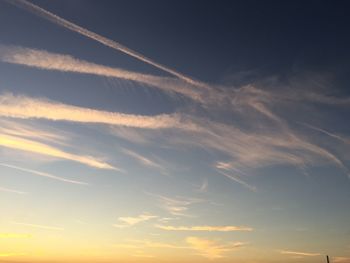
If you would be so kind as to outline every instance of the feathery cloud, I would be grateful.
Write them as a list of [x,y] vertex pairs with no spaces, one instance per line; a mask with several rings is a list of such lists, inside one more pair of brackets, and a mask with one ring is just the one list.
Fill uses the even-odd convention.
[[204,200],[196,198],[180,197],[172,198],[160,195],[149,193],[147,193],[147,194],[156,198],[160,204],[161,207],[171,214],[177,216],[189,216],[186,212],[192,204],[200,203],[204,201]]
[[0,45],[0,61],[15,64],[47,70],[54,70],[58,71],[96,75],[100,76],[117,78],[137,82],[159,89],[165,92],[177,93],[197,101],[201,101],[201,91],[181,80],[167,77],[162,77],[139,73],[118,68],[114,68],[89,62],[71,57],[73,56],[47,52],[48,51],[27,48],[12,46],[8,46]]
[[22,96],[16,96],[9,94],[0,95],[0,116],[6,117],[26,119],[46,119],[56,121],[68,121],[86,123],[98,123],[124,126],[150,129],[154,129],[174,127],[180,124],[179,116],[163,114],[164,115],[151,116],[131,115],[97,110],[68,105],[43,99],[39,99]]
[[45,130],[18,122],[18,120],[15,121],[11,120],[0,119],[0,133],[4,133],[4,134],[27,138],[36,139],[44,141],[52,142],[53,141],[57,144],[66,145],[68,138],[67,133],[61,130],[59,132],[55,131]]
[[45,177],[51,179],[60,181],[68,183],[83,185],[87,185],[89,184],[84,182],[73,180],[72,180],[57,176],[47,173],[34,170],[21,167],[13,165],[2,163],[0,163],[0,166],[17,170],[21,171],[35,175]]
[[156,227],[162,229],[162,230],[173,231],[197,231],[216,232],[223,232],[242,231],[253,231],[253,228],[244,226],[188,226],[170,226],[160,225],[156,225]]
[[129,243],[119,244],[115,244],[114,246],[119,248],[132,249],[154,248],[176,249],[187,249],[190,247],[178,245],[166,243],[150,241],[151,240],[129,240]]
[[319,256],[322,254],[318,253],[314,253],[304,252],[293,251],[285,250],[281,250],[280,253],[283,254],[289,255],[304,256],[311,257],[315,256]]
[[164,171],[164,168],[158,163],[140,154],[130,150],[126,149],[122,149],[122,152],[127,155],[133,158],[143,165],[148,167],[155,168],[159,170]]
[[193,249],[200,255],[209,259],[216,259],[224,257],[224,254],[228,252],[232,251],[245,246],[247,244],[240,242],[224,244],[220,244],[216,241],[204,239],[203,238],[193,237],[186,237],[186,241],[191,247]]
[[27,194],[27,192],[25,192],[17,190],[7,188],[1,187],[0,186],[0,191],[5,192],[20,194]]
[[198,86],[205,87],[204,83],[201,83],[174,70],[160,64],[148,58],[143,55],[124,46],[117,42],[97,34],[73,23],[54,14],[32,3],[25,0],[14,0],[7,2],[17,6],[25,9],[51,22],[85,36],[113,49],[118,50],[128,55],[138,59],[155,67],[171,74],[191,84]]
[[8,148],[40,154],[49,156],[68,160],[73,161],[87,165],[91,167],[102,169],[106,169],[119,170],[119,169],[110,165],[106,163],[89,156],[78,155],[66,152],[52,146],[45,144],[32,140],[24,139],[19,137],[6,135],[0,133],[0,145]]
[[201,193],[203,193],[207,192],[208,188],[209,185],[208,180],[206,177],[202,182],[201,185],[198,186],[197,191]]
[[231,180],[232,180],[242,185],[250,190],[254,192],[257,190],[256,187],[249,184],[244,181],[237,176],[232,175],[222,171],[218,171],[218,172]]
[[118,220],[123,223],[119,224],[113,224],[114,227],[120,228],[124,228],[133,226],[142,222],[150,220],[159,217],[157,216],[146,213],[144,213],[135,217],[119,217]]
[[334,133],[328,131],[324,129],[311,125],[309,125],[311,124],[301,123],[305,126],[309,128],[320,132],[327,135],[344,143],[349,144],[350,144],[350,139],[346,138],[343,137]]

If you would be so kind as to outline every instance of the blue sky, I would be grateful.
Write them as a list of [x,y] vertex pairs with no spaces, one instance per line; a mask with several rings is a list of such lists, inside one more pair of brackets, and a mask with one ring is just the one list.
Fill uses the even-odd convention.
[[350,158],[350,127],[348,120],[350,101],[348,85],[349,37],[346,31],[350,21],[345,14],[346,4],[341,2],[303,2],[251,1],[190,3],[153,1],[34,1],[19,1],[0,1],[0,107],[0,262],[77,261],[91,260],[95,262],[204,262],[321,262],[328,253],[333,262],[350,262],[349,194]]

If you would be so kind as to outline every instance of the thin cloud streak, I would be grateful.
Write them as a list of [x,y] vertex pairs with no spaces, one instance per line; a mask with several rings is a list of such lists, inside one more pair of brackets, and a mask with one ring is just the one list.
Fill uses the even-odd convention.
[[27,194],[27,192],[25,192],[17,190],[7,188],[1,187],[0,186],[0,191],[5,192],[13,193],[18,194],[22,194],[20,195]]
[[241,179],[231,174],[225,173],[227,172],[219,171],[218,172],[231,180],[232,180],[242,185],[250,190],[254,192],[256,192],[257,188],[256,187],[251,185],[247,183]]
[[56,121],[68,121],[86,123],[98,123],[131,127],[150,129],[170,128],[180,124],[180,119],[176,114],[170,115],[165,114],[154,116],[149,116],[133,115],[118,113],[97,110],[68,105],[47,100],[21,96],[15,96],[11,94],[0,95],[0,116],[6,117],[26,119],[46,119]]
[[187,246],[181,246],[173,244],[157,242],[152,241],[148,240],[130,240],[129,243],[121,244],[114,244],[113,246],[118,248],[129,249],[135,249],[154,248],[175,249],[191,249]]
[[143,165],[148,167],[155,168],[159,170],[164,171],[164,169],[161,165],[150,159],[140,154],[135,152],[128,149],[122,149],[122,152],[127,155],[133,158]]
[[203,83],[197,81],[176,71],[158,63],[148,58],[143,55],[124,46],[114,41],[97,34],[73,23],[58,16],[32,3],[25,0],[12,0],[7,2],[29,11],[51,22],[68,29],[85,36],[113,49],[117,50],[151,65],[155,67],[171,74],[191,84],[196,86],[205,87]]
[[190,236],[186,238],[186,242],[190,245],[190,247],[196,251],[197,251],[198,255],[205,257],[209,259],[214,259],[223,258],[225,253],[244,247],[247,244],[240,242],[230,243],[224,244],[220,244],[216,241],[204,239],[203,238],[195,237]]
[[203,202],[205,200],[195,198],[181,197],[172,198],[160,195],[149,193],[145,193],[156,198],[160,204],[161,209],[162,208],[171,214],[177,216],[191,216],[186,213],[191,205],[194,204]]
[[160,225],[156,225],[156,227],[163,230],[172,231],[196,231],[215,232],[225,232],[242,231],[246,231],[250,232],[254,229],[250,227],[240,226],[189,226],[191,227],[183,226],[170,226]]
[[342,142],[348,144],[350,144],[350,139],[344,138],[336,134],[330,132],[324,129],[311,125],[304,123],[303,124],[303,125],[313,130],[318,131],[329,136]]
[[322,255],[319,253],[315,253],[303,252],[293,251],[285,250],[281,250],[280,253],[283,254],[291,255],[302,256],[306,256],[311,257],[318,256]]
[[161,90],[165,92],[172,92],[181,94],[196,101],[202,101],[200,90],[198,90],[184,81],[174,78],[162,77],[129,71],[123,69],[104,66],[78,59],[68,55],[53,53],[42,50],[33,49],[13,46],[8,46],[0,45],[0,60],[4,62],[32,67],[47,70],[53,70],[76,73],[89,74],[107,77],[111,77],[138,82]]
[[60,177],[47,173],[34,170],[21,167],[13,165],[2,163],[0,163],[0,166],[13,169],[24,172],[39,176],[44,177],[51,179],[60,181],[73,184],[85,185],[89,185],[88,183],[79,181],[72,180]]
[[192,121],[197,128],[196,133],[193,132],[181,137],[175,138],[171,138],[173,144],[190,145],[195,145],[201,148],[216,150],[226,154],[231,158],[230,165],[236,168],[270,166],[276,164],[288,164],[293,165],[299,168],[304,168],[308,165],[318,164],[325,161],[331,162],[348,174],[348,170],[339,158],[327,150],[310,142],[288,129],[280,128],[271,129],[263,132],[255,131],[246,131],[234,126],[203,119],[192,118]]
[[159,217],[148,213],[145,213],[135,217],[120,217],[117,219],[123,223],[121,224],[113,224],[114,227],[120,228],[124,228],[133,226],[142,222],[148,221],[152,219]]
[[64,131],[60,130],[59,132],[53,132],[39,129],[38,127],[34,128],[33,126],[29,126],[18,122],[18,120],[15,121],[9,120],[0,119],[0,132],[9,135],[28,138],[37,139],[50,142],[54,141],[57,144],[63,145],[67,145],[67,137]]
[[123,171],[119,169],[104,162],[98,160],[90,156],[77,155],[63,151],[59,149],[49,145],[45,144],[32,140],[24,139],[19,137],[6,135],[0,133],[0,146],[2,146],[13,149],[18,150],[40,154],[76,162],[92,167],[102,169],[109,169],[119,171]]

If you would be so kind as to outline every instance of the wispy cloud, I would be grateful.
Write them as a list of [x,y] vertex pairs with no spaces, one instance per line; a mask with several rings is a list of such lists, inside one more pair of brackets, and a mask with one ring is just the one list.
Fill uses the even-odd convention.
[[40,129],[37,127],[35,127],[18,122],[18,120],[15,121],[7,119],[8,120],[0,119],[0,133],[4,133],[4,134],[27,138],[37,139],[40,140],[50,142],[54,141],[57,144],[66,145],[68,137],[66,133],[62,130],[58,131],[53,131]]
[[33,224],[21,222],[12,222],[12,224],[13,224],[35,228],[50,230],[62,231],[65,229],[61,227],[51,226],[43,225]]
[[0,116],[25,119],[46,119],[56,121],[68,121],[86,123],[98,123],[131,127],[154,129],[174,127],[180,123],[179,117],[176,114],[172,115],[162,114],[164,115],[151,116],[131,115],[97,110],[93,109],[79,107],[55,102],[44,99],[40,99],[22,96],[15,96],[11,94],[0,95]]
[[0,133],[0,145],[6,147],[18,150],[30,152],[49,156],[68,160],[73,161],[87,165],[91,167],[102,169],[106,169],[121,170],[117,168],[99,160],[90,156],[78,155],[70,153],[64,151],[49,145],[32,140],[24,139],[19,137],[6,135]]
[[207,192],[208,188],[209,185],[208,180],[206,177],[205,179],[203,179],[202,183],[198,186],[197,191],[201,193],[203,193]]
[[149,167],[157,169],[163,172],[164,172],[164,167],[163,167],[158,163],[155,161],[140,154],[135,152],[128,149],[122,149],[122,152],[127,155],[133,158],[143,165]]
[[88,30],[56,15],[44,9],[25,0],[16,0],[12,1],[7,1],[10,3],[25,9],[51,22],[85,36],[113,49],[120,51],[128,55],[138,59],[155,67],[171,74],[185,81],[194,85],[201,86],[205,86],[204,84],[176,71],[158,63],[148,58],[143,55],[124,46],[117,42],[107,38]]
[[147,193],[147,194],[156,198],[160,204],[161,207],[171,214],[177,216],[191,216],[186,213],[191,205],[203,202],[203,200],[202,199],[194,198],[182,197],[178,197],[172,198],[165,196],[149,193]]
[[2,163],[0,163],[0,166],[21,171],[32,174],[38,176],[46,177],[47,178],[64,182],[69,183],[83,185],[88,185],[88,183],[74,180],[67,179],[62,177],[60,177],[47,173],[34,170],[21,167],[13,165]]
[[27,48],[12,46],[8,46],[0,45],[0,60],[4,62],[42,69],[76,73],[89,74],[107,77],[111,77],[138,82],[161,90],[165,92],[177,93],[190,98],[196,101],[202,101],[201,91],[181,80],[172,78],[143,74],[122,69],[109,67],[74,58],[72,56],[48,52],[47,51]]
[[344,143],[349,144],[350,144],[350,139],[346,138],[343,137],[337,134],[330,132],[326,130],[309,124],[303,123],[303,125],[309,128],[320,132],[327,135]]
[[280,253],[283,254],[289,255],[302,256],[311,257],[318,256],[322,255],[319,253],[315,253],[305,252],[293,251],[285,250],[281,250]]
[[129,240],[129,242],[128,243],[120,244],[114,244],[115,247],[123,248],[128,249],[135,249],[152,248],[156,248],[175,249],[188,249],[188,247],[187,246],[183,246],[176,244],[177,245],[173,244],[160,242],[158,242],[147,240]]
[[17,190],[7,188],[1,187],[0,186],[0,191],[5,192],[13,193],[18,194],[27,194],[27,192],[25,192]]
[[219,171],[218,171],[219,173],[236,182],[242,185],[252,191],[254,192],[258,189],[256,187],[249,184],[240,178],[240,177],[232,175],[233,174],[228,174],[227,172]]
[[246,244],[241,242],[222,244],[221,244],[216,241],[195,237],[188,237],[187,236],[186,241],[191,247],[193,249],[200,255],[209,259],[216,259],[224,257],[224,254],[228,252],[236,250],[236,249],[244,247]]
[[120,228],[124,228],[133,226],[142,222],[143,222],[159,217],[148,213],[144,213],[135,217],[119,217],[118,220],[119,222],[120,220],[121,224],[113,224],[114,227]]
[[243,231],[253,231],[253,228],[244,226],[170,226],[160,225],[156,225],[156,227],[162,229],[162,230],[173,231],[196,231],[215,232],[224,232]]
[[[348,170],[337,156],[320,146],[316,145],[289,129],[283,126],[272,129],[267,126],[262,132],[261,129],[253,130],[247,130],[234,126],[203,119],[195,118],[191,118],[197,127],[196,132],[189,133],[185,136],[171,139],[174,144],[189,145],[195,145],[201,148],[214,150],[225,154],[231,158],[230,165],[237,168],[255,168],[280,164],[292,165],[300,168],[304,168],[309,165],[315,165],[326,162],[332,163],[343,170],[348,174]],[[225,169],[231,169],[227,165]]]

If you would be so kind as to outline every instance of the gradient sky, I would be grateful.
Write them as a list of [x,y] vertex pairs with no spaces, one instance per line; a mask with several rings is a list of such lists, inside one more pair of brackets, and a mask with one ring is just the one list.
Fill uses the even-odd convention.
[[350,263],[350,91],[349,87],[350,63],[349,5],[344,1],[146,1],[91,1],[87,0],[43,1],[8,0],[0,2],[0,262],[231,262],[248,263],[293,262],[308,263],[325,262],[325,255],[330,255],[331,262]]

